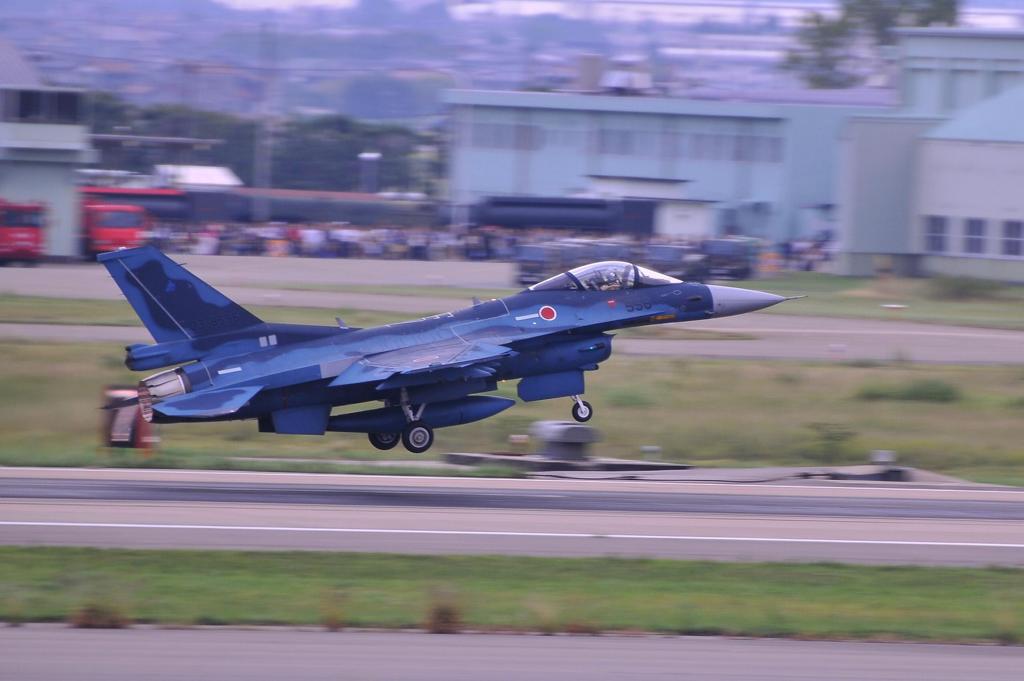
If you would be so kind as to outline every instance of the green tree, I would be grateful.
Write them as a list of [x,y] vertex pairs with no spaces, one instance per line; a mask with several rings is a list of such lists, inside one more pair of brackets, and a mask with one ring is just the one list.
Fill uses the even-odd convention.
[[304,189],[356,190],[359,186],[358,154],[365,151],[380,152],[379,183],[383,189],[407,189],[414,183],[413,156],[417,146],[426,140],[419,133],[398,126],[365,124],[343,116],[334,115],[288,121],[275,139],[274,170],[273,184],[278,187]]
[[[359,184],[358,153],[374,150],[382,154],[379,171],[380,187],[387,189],[405,190],[413,187],[416,181],[413,157],[419,145],[437,143],[430,136],[399,126],[364,123],[342,115],[286,119],[276,127],[273,142],[273,186],[285,188],[337,190],[356,190]],[[228,166],[247,184],[251,184],[256,120],[233,115],[193,109],[176,105],[133,106],[112,95],[99,93],[90,97],[93,131],[155,137],[192,137],[222,141],[208,146],[190,147],[137,144],[103,144],[100,166],[108,168],[147,172],[157,163],[181,163]]]
[[860,79],[852,69],[854,45],[860,36],[866,36],[875,48],[893,44],[896,38],[895,29],[904,26],[926,26],[936,24],[956,25],[960,0],[842,0],[839,16],[828,19],[815,12],[806,17],[796,36],[798,46],[787,53],[783,67],[798,73],[807,84],[816,88],[842,88],[856,84]]
[[797,72],[808,85],[814,88],[841,88],[850,87],[858,81],[857,75],[852,70],[855,60],[852,50],[854,26],[846,17],[830,18],[814,11],[803,18],[803,24],[796,34],[801,48],[789,51],[783,64],[784,68]]

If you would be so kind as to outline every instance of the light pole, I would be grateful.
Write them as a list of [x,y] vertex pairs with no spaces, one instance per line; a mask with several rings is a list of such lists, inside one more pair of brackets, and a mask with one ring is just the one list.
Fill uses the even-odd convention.
[[368,193],[376,193],[378,189],[379,162],[381,158],[382,154],[378,152],[363,152],[358,155],[359,163],[360,185],[361,191]]

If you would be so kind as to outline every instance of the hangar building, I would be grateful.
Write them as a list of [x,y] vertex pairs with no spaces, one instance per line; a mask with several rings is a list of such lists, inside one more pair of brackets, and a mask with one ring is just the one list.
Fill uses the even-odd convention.
[[904,274],[971,276],[1024,283],[1024,35],[1024,31],[921,28],[899,30],[901,105],[890,114],[852,117],[842,132],[839,201],[839,227],[841,234],[840,273],[866,275],[889,270]]
[[[476,204],[490,197],[600,197],[619,191],[624,199],[657,199],[661,209],[656,217],[661,232],[701,237],[731,231],[778,241],[815,230],[817,214],[830,211],[836,200],[837,138],[846,119],[855,113],[883,113],[882,107],[841,103],[825,105],[771,101],[726,101],[604,94],[455,90],[446,95],[453,112],[454,130],[450,191],[453,201],[462,205]],[[833,93],[842,102],[858,98],[858,93]]]

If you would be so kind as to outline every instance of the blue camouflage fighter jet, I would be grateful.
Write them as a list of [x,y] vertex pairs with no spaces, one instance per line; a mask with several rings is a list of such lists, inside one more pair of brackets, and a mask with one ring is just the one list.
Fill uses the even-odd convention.
[[[142,379],[138,387],[138,404],[146,421],[162,423],[257,419],[260,432],[321,435],[328,431],[367,433],[372,446],[386,451],[401,442],[410,452],[424,452],[432,446],[435,429],[483,420],[513,406],[516,400],[480,394],[496,390],[498,381],[519,379],[517,394],[524,402],[571,397],[573,419],[583,423],[593,416],[593,408],[584,399],[584,372],[594,370],[611,355],[614,329],[736,315],[762,309],[787,299],[780,296],[746,289],[684,282],[624,261],[600,262],[572,269],[506,298],[479,302],[454,312],[372,328],[284,324],[264,322],[151,246],[107,252],[98,256],[156,342],[127,346],[126,366],[135,371],[177,366]],[[332,416],[334,406],[377,402],[383,407]]]

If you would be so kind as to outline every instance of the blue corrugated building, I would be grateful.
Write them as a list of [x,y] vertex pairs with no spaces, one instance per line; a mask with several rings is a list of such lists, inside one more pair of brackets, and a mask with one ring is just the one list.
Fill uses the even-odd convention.
[[[689,205],[707,208],[702,230],[707,234],[733,232],[779,241],[819,229],[836,201],[839,132],[849,115],[883,112],[880,106],[695,100],[650,96],[618,96],[600,94],[455,90],[447,93],[455,128],[450,192],[456,204],[472,204],[490,196],[526,196],[549,197],[598,195],[616,178],[634,186],[676,184],[681,188],[673,206],[677,212]],[[661,231],[672,232],[671,217],[660,216]],[[688,235],[694,235],[694,221],[690,215]]]

